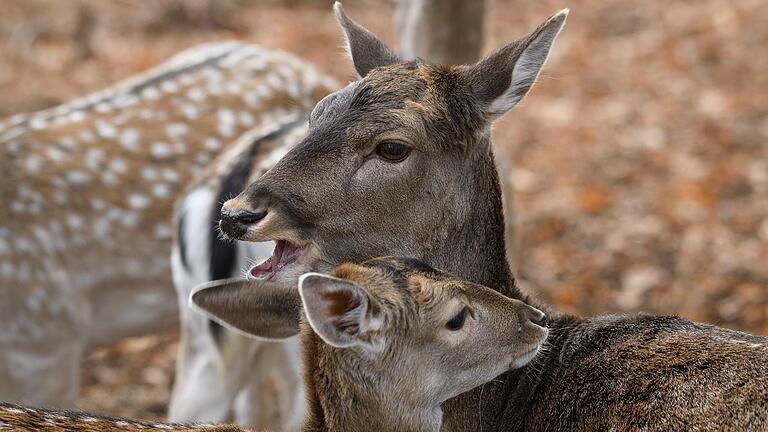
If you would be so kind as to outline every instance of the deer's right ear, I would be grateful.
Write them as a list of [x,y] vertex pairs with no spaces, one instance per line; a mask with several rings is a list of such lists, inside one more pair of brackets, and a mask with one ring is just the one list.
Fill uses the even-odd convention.
[[241,279],[227,279],[209,282],[196,287],[190,297],[189,303],[191,308],[208,316],[215,321],[244,335],[261,339],[284,339],[298,334],[301,311],[301,300],[296,288],[267,282]]
[[356,70],[360,77],[364,77],[374,68],[401,62],[399,56],[392,51],[385,43],[372,33],[348,17],[345,13],[340,2],[337,1],[334,5],[334,10],[336,17],[344,32],[346,45],[348,53],[352,59]]
[[357,345],[371,345],[375,342],[369,332],[380,330],[383,322],[379,312],[375,311],[370,297],[363,289],[355,284],[345,280],[317,273],[308,273],[299,278],[299,290],[307,318],[314,331],[329,345],[342,348]]
[[540,25],[537,29],[523,39],[513,42],[491,54],[479,62],[465,69],[463,75],[469,86],[471,92],[480,103],[487,116],[493,121],[514,107],[523,99],[535,82],[549,54],[551,47],[564,24],[569,11],[564,8]]

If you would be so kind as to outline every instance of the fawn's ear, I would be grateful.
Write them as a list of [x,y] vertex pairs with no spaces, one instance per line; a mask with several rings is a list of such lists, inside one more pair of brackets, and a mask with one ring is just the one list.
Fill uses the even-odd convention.
[[345,280],[317,273],[307,273],[299,278],[299,290],[307,318],[314,331],[329,345],[342,348],[356,345],[371,346],[377,341],[370,333],[381,329],[383,322],[379,308],[376,308],[367,292],[357,285]]
[[351,19],[346,15],[340,2],[337,1],[334,5],[334,11],[337,19],[342,28],[344,33],[347,51],[352,60],[356,70],[360,77],[364,77],[374,68],[401,62],[399,56],[392,51],[385,43],[372,33]]
[[284,339],[298,334],[301,311],[301,300],[296,288],[268,282],[240,279],[226,279],[206,283],[196,287],[190,296],[189,304],[191,308],[207,315],[215,321],[244,335],[261,339]]
[[481,104],[491,120],[496,119],[514,107],[523,99],[535,82],[549,54],[551,47],[564,24],[569,11],[564,9],[548,19],[529,35],[496,51],[480,61],[464,70],[463,75],[470,87],[470,91]]

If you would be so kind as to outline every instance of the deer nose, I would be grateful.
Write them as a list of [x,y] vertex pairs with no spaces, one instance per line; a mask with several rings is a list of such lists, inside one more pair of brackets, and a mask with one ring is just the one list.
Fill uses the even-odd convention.
[[222,207],[221,213],[220,228],[223,233],[230,237],[237,239],[245,235],[249,227],[258,223],[265,218],[267,214],[267,210],[257,211],[244,210],[232,211]]
[[546,328],[548,324],[547,321],[546,316],[543,312],[539,310],[534,308],[530,308],[530,313],[529,318],[532,323],[538,326]]

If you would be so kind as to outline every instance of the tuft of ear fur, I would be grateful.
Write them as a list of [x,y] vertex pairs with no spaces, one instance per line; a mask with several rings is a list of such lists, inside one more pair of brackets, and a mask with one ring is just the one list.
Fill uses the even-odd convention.
[[479,62],[464,71],[465,77],[477,99],[484,105],[486,114],[492,119],[498,118],[518,104],[528,92],[535,82],[548,56],[554,41],[563,27],[569,11],[564,9],[549,18],[534,31],[523,39],[513,42],[491,54]]
[[299,278],[299,290],[307,318],[314,331],[329,345],[342,348],[358,345],[369,346],[374,342],[370,336],[369,332],[379,330],[382,324],[382,320],[378,313],[374,311],[371,299],[368,293],[354,283],[334,277],[317,273],[307,273]]
[[340,2],[336,1],[333,8],[337,19],[344,33],[347,51],[353,62],[355,68],[360,77],[364,77],[374,68],[401,62],[400,57],[396,54],[382,41],[372,33],[351,19],[346,15]]
[[269,282],[240,279],[223,279],[202,284],[195,288],[190,296],[189,305],[192,309],[204,314],[220,324],[241,334],[258,339],[284,339],[298,334],[301,311],[301,301],[297,289]]

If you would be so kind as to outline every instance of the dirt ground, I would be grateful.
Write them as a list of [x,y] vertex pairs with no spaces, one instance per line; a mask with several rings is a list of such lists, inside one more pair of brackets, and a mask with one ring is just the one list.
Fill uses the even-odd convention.
[[[515,182],[517,238],[514,250],[517,273],[533,293],[566,311],[587,314],[643,311],[680,316],[756,333],[768,334],[768,31],[768,11],[763,0],[609,0],[490,0],[486,46],[488,51],[522,35],[559,8],[568,7],[573,11],[537,86],[523,104],[494,127],[496,150],[515,167],[505,174]],[[344,81],[352,79],[352,68],[342,54],[340,37],[327,1],[273,1],[3,0],[0,11],[0,116],[43,108],[105,86],[155,64],[182,49],[204,41],[238,38],[289,51],[317,63],[320,68]],[[98,413],[162,419],[171,385],[177,334],[165,334],[132,339],[90,355],[86,363],[80,407]],[[352,16],[394,44],[389,2],[346,0],[345,7]]]

